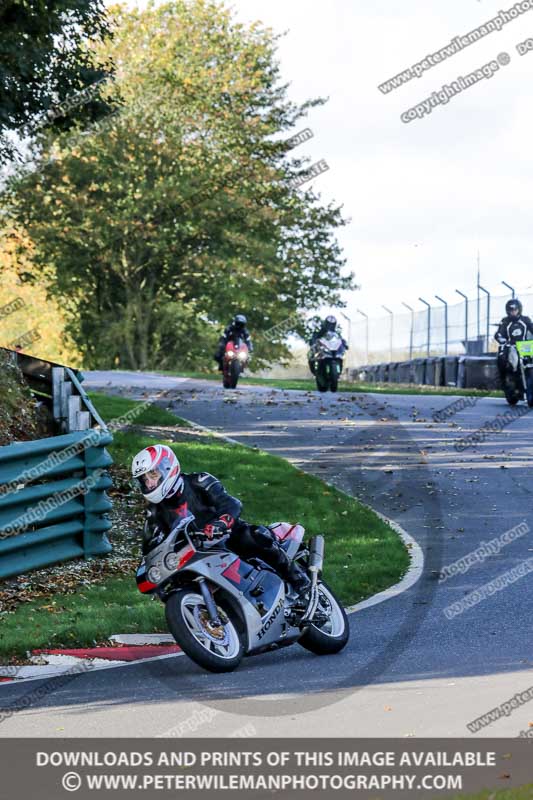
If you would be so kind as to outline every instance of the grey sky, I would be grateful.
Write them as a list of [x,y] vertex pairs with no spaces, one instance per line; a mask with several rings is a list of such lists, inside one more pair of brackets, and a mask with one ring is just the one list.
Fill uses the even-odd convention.
[[[416,303],[419,294],[432,300],[435,293],[456,301],[455,288],[474,293],[476,252],[481,250],[482,282],[499,294],[501,278],[522,288],[532,285],[532,194],[528,185],[531,172],[531,105],[529,99],[533,52],[520,58],[515,45],[533,34],[533,10],[398,89],[385,96],[376,86],[448,43],[455,36],[465,34],[513,4],[499,0],[449,0],[445,3],[428,0],[372,0],[331,0],[327,3],[305,0],[236,0],[231,4],[243,20],[261,19],[278,31],[289,30],[280,45],[281,68],[296,101],[312,95],[329,95],[329,104],[310,113],[309,124],[316,137],[301,147],[316,159],[325,158],[331,169],[313,182],[325,197],[343,202],[352,223],[342,234],[343,246],[362,288],[349,303],[375,313],[382,303],[401,310],[400,300]],[[510,54],[512,63],[421,119],[406,125],[400,121],[400,114],[459,76],[467,74],[503,52]]]
[[[530,81],[533,68],[533,52],[520,58],[515,45],[533,34],[533,10],[417,78],[384,96],[376,86],[461,35],[482,24],[513,4],[508,0],[402,0],[328,0],[232,0],[231,5],[242,22],[259,19],[278,32],[287,31],[279,50],[283,78],[291,83],[290,94],[296,102],[317,94],[331,97],[327,105],[311,112],[307,122],[316,136],[299,148],[315,160],[326,159],[331,169],[313,182],[324,198],[341,201],[352,222],[340,235],[349,262],[362,288],[349,299],[349,312],[354,318],[357,305],[374,316],[382,314],[381,303],[401,311],[401,299],[420,308],[417,298],[441,295],[456,302],[455,287],[474,295],[476,252],[481,251],[482,282],[497,294],[504,293],[501,278],[523,289],[533,284],[531,243],[533,195],[528,182],[532,170]],[[407,125],[400,121],[400,114],[450,82],[497,57],[502,51],[511,55],[511,63],[426,116]]]

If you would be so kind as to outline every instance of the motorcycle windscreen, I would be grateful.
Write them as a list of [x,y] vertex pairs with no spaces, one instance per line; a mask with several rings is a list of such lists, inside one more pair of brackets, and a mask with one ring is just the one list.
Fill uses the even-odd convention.
[[331,333],[326,336],[322,337],[319,341],[319,343],[323,352],[330,355],[334,353],[338,353],[339,350],[344,349],[342,339],[335,333]]
[[517,351],[516,346],[509,348],[508,357],[508,362],[511,367],[513,371],[517,371],[519,360]]

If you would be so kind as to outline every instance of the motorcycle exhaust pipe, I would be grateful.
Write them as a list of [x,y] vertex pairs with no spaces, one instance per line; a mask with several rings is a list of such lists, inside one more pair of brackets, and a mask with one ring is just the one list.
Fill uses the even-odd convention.
[[309,546],[309,551],[308,571],[317,575],[322,572],[324,557],[324,536],[318,535],[311,538]]
[[311,590],[309,604],[301,621],[302,623],[312,619],[318,605],[319,596],[317,587],[319,575],[322,571],[324,558],[324,537],[320,535],[311,538],[309,545],[309,556],[307,569],[311,576]]

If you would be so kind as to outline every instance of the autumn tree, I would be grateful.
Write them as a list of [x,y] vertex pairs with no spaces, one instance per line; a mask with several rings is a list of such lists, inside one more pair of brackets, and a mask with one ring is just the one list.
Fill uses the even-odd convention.
[[[118,87],[124,103],[122,110],[88,131],[44,138],[41,167],[12,181],[8,197],[10,215],[26,229],[35,247],[33,262],[39,270],[53,269],[53,290],[58,297],[68,298],[69,329],[88,366],[146,368],[209,364],[217,334],[233,313],[244,310],[258,341],[256,365],[286,354],[286,333],[301,330],[304,311],[324,305],[341,305],[341,292],[353,286],[352,276],[343,274],[344,260],[334,233],[344,222],[339,207],[323,204],[311,190],[295,189],[290,181],[304,172],[309,163],[291,152],[287,139],[319,98],[297,106],[288,99],[276,59],[277,37],[257,23],[249,27],[236,23],[231,12],[212,0],[177,0],[143,11],[115,10],[115,34],[109,56],[116,66]],[[267,335],[273,326],[288,318],[292,321],[278,337]]]
[[[13,156],[14,146],[7,134],[14,131],[23,135],[27,126],[75,93],[95,85],[112,73],[111,62],[97,55],[95,47],[111,34],[104,3],[100,0],[4,0],[0,5],[0,163]],[[85,103],[81,115],[83,119],[96,119],[110,109],[99,93],[95,92],[89,103]],[[81,116],[79,107],[74,113],[54,115],[53,124],[59,129],[64,129]]]
[[77,367],[81,362],[81,356],[65,334],[66,315],[64,305],[48,297],[43,276],[39,282],[28,281],[33,268],[31,261],[33,245],[21,231],[11,227],[0,227],[0,347],[12,348],[18,343],[22,343],[24,351],[43,358]]

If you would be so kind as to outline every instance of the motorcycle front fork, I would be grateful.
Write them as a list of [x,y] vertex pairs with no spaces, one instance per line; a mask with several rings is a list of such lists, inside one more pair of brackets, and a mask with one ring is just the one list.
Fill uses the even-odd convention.
[[207,608],[211,623],[215,626],[219,626],[222,624],[218,614],[217,607],[205,578],[202,578],[198,581],[204,602]]

